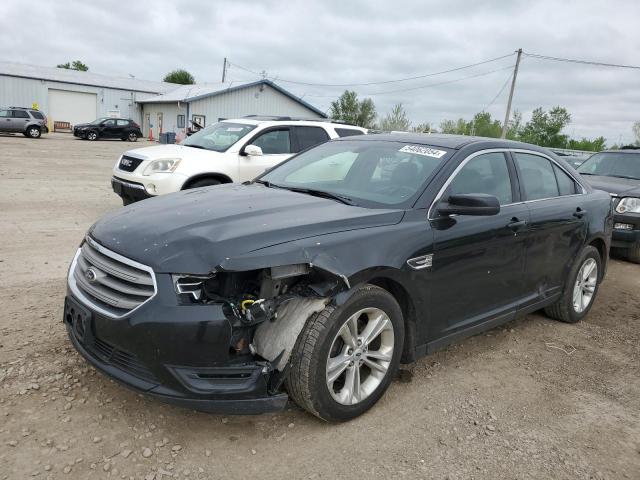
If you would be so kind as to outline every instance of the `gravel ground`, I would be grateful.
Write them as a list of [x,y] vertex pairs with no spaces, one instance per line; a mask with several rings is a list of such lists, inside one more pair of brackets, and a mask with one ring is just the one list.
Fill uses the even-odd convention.
[[49,134],[38,140],[0,134],[0,309],[0,479],[46,478],[201,479],[226,478],[338,478],[529,479],[640,479],[640,266],[614,260],[588,320],[575,325],[561,324],[536,314],[472,338],[410,365],[373,410],[348,424],[326,425],[292,405],[282,413],[249,417],[224,417],[188,411],[149,400],[115,383],[94,370],[70,347],[61,321],[66,269],[85,231],[101,214],[121,206],[109,186],[110,171],[119,154],[133,145],[119,141],[85,142],[60,134]]

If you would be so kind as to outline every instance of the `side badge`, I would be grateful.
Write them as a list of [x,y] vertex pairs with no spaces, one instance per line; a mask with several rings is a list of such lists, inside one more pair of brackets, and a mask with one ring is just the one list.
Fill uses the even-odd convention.
[[420,270],[432,267],[433,254],[429,254],[427,255],[421,256],[409,259],[407,262],[408,266],[415,270]]

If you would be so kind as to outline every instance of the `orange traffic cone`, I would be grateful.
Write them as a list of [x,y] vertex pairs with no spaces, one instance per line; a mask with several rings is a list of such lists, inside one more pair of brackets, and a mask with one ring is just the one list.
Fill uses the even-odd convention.
[[153,141],[154,140],[153,137],[153,128],[150,128],[149,131],[149,141]]

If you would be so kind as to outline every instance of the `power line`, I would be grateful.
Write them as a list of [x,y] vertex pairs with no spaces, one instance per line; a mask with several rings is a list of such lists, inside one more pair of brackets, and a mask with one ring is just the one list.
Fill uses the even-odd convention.
[[498,92],[493,98],[482,110],[483,112],[490,108],[503,92],[511,79],[513,75],[513,72],[511,72]]
[[546,60],[589,65],[609,67],[618,68],[633,69],[640,70],[640,66],[619,64],[598,62],[585,60],[571,59],[566,58],[549,56],[537,54],[523,52],[524,55],[528,57]]
[[[331,84],[314,83],[278,78],[278,81],[281,82],[314,87],[350,87],[363,86],[378,85],[403,82],[425,78],[444,74],[462,70],[489,63],[513,56],[515,54],[513,53],[463,66],[450,69],[416,76],[397,79],[371,82],[359,83]],[[258,76],[264,77],[264,74],[239,65],[231,62],[227,60],[227,64],[248,72]]]

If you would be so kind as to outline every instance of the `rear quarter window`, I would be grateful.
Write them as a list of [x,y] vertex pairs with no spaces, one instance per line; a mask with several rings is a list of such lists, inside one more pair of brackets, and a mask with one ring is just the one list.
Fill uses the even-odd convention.
[[44,115],[40,112],[36,111],[32,111],[30,112],[32,116],[33,117],[37,119],[42,120],[44,119]]
[[361,131],[356,129],[342,128],[335,128],[335,130],[336,134],[340,137],[344,137],[362,135],[365,133]]

